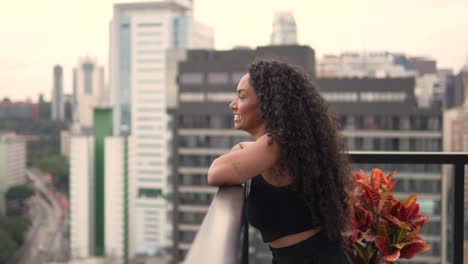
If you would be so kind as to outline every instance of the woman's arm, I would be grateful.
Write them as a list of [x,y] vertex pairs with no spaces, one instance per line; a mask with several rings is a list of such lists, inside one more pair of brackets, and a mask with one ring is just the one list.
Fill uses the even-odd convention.
[[209,169],[208,174],[208,184],[217,186],[224,185],[235,185],[240,184],[270,168],[278,162],[280,158],[280,147],[274,140],[272,145],[268,145],[269,136],[265,135],[256,140],[255,142],[242,142],[240,149],[234,151],[235,146],[232,151],[221,156],[214,160]]
[[243,149],[243,148],[247,147],[251,144],[255,142],[256,141],[243,141],[245,142],[241,142],[235,145],[232,148],[230,152],[231,152]]

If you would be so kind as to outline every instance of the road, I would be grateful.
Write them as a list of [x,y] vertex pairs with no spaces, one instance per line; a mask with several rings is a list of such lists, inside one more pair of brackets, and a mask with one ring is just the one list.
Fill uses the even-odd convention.
[[68,219],[68,214],[61,206],[56,198],[51,193],[50,187],[48,186],[44,177],[39,170],[27,170],[28,178],[33,182],[33,186],[37,194],[29,200],[30,212],[32,220],[32,225],[26,236],[25,242],[16,255],[12,263],[18,264],[45,263],[49,261],[63,261],[68,259],[68,243],[67,239]]

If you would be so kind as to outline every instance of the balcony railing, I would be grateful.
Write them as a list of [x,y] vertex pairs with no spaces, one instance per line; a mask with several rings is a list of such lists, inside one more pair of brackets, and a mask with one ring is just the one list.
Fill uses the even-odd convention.
[[[188,264],[203,263],[248,263],[248,241],[246,237],[248,225],[244,229],[244,241],[241,248],[240,238],[244,198],[243,188],[239,186],[220,187],[214,198],[184,262]],[[453,263],[463,263],[464,219],[464,196],[465,166],[468,162],[468,153],[416,152],[350,152],[351,158],[355,164],[445,164],[453,166],[453,192],[452,241],[451,254]]]
[[217,264],[222,263],[231,264],[238,263],[237,259],[239,255],[241,223],[242,217],[242,211],[244,200],[244,194],[243,187],[237,186],[221,187],[213,200],[192,245],[184,263],[197,263]]

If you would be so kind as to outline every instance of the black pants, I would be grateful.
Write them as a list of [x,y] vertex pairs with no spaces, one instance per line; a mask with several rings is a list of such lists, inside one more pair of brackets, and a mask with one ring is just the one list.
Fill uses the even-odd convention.
[[320,233],[319,233],[301,242],[287,247],[279,248],[270,248],[273,256],[273,264],[350,264],[351,262],[342,247],[338,243],[328,240]]

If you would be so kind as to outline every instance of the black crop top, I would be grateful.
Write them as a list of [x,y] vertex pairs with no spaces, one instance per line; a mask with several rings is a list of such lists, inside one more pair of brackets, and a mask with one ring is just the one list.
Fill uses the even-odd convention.
[[273,241],[281,237],[306,231],[320,225],[320,220],[317,214],[312,214],[305,202],[300,193],[291,189],[286,186],[276,186],[269,183],[260,175],[252,178],[249,195],[246,201],[246,212],[249,223],[254,227],[259,230],[265,243]]

